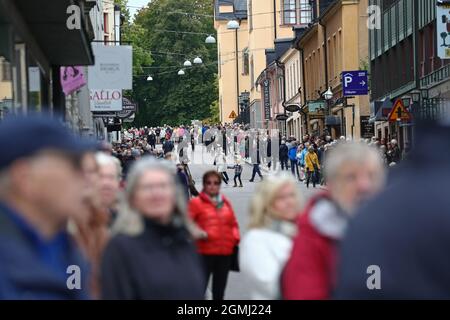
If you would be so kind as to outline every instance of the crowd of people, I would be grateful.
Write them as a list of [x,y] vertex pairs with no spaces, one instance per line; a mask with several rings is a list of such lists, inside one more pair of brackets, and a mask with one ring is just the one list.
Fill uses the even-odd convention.
[[[313,299],[348,298],[387,297],[421,297],[420,291],[396,286],[397,264],[401,259],[406,240],[422,234],[417,229],[423,222],[426,230],[440,232],[447,224],[430,225],[412,203],[395,213],[380,197],[384,194],[388,167],[407,157],[401,153],[395,140],[387,144],[376,140],[355,142],[342,138],[334,141],[328,136],[320,138],[307,135],[300,141],[267,131],[251,132],[240,125],[159,127],[123,130],[120,143],[101,144],[75,137],[57,121],[43,116],[7,118],[0,126],[0,241],[0,299],[204,299],[210,279],[212,299],[224,300],[229,271],[239,271],[251,284],[248,289],[252,299]],[[242,174],[246,162],[253,167],[251,183],[258,174],[261,180],[251,198],[248,230],[242,234],[232,203],[223,193],[221,185],[231,182],[226,170],[234,170],[234,187],[243,187]],[[448,297],[448,283],[432,280],[434,255],[419,247],[417,253],[432,260],[409,272],[418,277],[430,296]],[[192,177],[189,167],[189,148],[193,151],[201,143],[212,156],[210,164],[216,167],[203,174],[201,185]],[[364,278],[368,266],[378,263],[389,273],[384,291],[369,291]],[[407,216],[406,208],[412,211],[414,228],[405,230],[395,215]],[[417,162],[410,166],[430,190],[436,190],[420,166]],[[318,185],[326,186],[307,199],[299,185],[299,180],[314,188]],[[428,148],[419,145],[413,161],[424,158]],[[375,209],[379,203],[386,221],[379,220]],[[405,254],[420,265],[416,254],[409,250]],[[372,262],[364,244],[376,251]],[[271,173],[262,176],[260,164],[265,164]],[[395,231],[400,229],[404,237],[396,241]],[[397,229],[389,228],[390,213]],[[8,138],[11,132],[16,132],[14,139]],[[371,222],[379,229],[370,229]],[[381,243],[377,242],[378,231]]]

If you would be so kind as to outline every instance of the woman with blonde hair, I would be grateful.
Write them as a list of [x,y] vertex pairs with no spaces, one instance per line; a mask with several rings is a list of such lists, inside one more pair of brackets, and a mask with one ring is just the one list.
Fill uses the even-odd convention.
[[113,230],[117,234],[109,243],[104,253],[101,270],[102,298],[107,299],[143,299],[180,300],[203,299],[205,283],[203,265],[193,243],[189,225],[186,215],[186,201],[183,189],[176,183],[175,169],[170,162],[148,158],[136,162],[129,173],[126,191],[126,199],[127,207],[120,213]]
[[294,177],[285,173],[270,176],[260,184],[252,199],[250,207],[250,219],[249,230],[241,241],[240,250],[240,266],[243,276],[247,277],[251,283],[251,298],[257,300],[266,299],[273,300],[281,297],[279,282],[281,273],[288,258],[292,247],[292,240],[296,233],[295,221],[301,209],[302,201]]

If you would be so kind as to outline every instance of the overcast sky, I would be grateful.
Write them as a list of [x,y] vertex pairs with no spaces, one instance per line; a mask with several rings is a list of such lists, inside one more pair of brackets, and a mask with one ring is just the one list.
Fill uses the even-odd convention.
[[128,5],[131,6],[129,9],[132,19],[133,18],[135,14],[139,9],[134,7],[141,7],[145,6],[150,2],[152,1],[148,0],[128,0]]

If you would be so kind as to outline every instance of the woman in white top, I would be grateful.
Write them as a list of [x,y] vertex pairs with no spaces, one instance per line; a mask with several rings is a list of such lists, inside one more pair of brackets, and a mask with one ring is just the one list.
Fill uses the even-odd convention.
[[280,276],[286,262],[290,255],[292,246],[292,239],[296,233],[295,221],[301,209],[302,201],[295,181],[292,175],[282,174],[270,176],[262,182],[253,197],[250,207],[250,221],[249,230],[245,235],[240,244],[240,267],[242,275],[250,280],[251,298],[257,300],[267,299],[271,300],[280,298]]

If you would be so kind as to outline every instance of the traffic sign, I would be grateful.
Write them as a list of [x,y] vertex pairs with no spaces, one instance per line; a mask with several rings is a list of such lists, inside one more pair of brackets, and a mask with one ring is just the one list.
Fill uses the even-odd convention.
[[368,95],[368,75],[367,71],[363,70],[359,70],[355,71],[344,71],[341,75],[341,79],[343,87],[343,95],[346,96],[364,95]]
[[411,115],[406,109],[403,103],[402,99],[398,99],[395,103],[388,117],[389,122],[402,121],[409,121],[413,120]]
[[234,110],[230,113],[229,118],[232,119],[236,119],[237,117],[237,115]]

